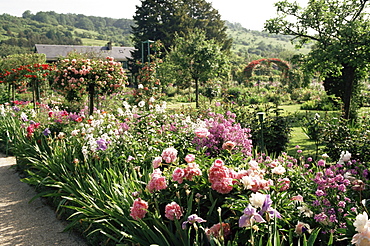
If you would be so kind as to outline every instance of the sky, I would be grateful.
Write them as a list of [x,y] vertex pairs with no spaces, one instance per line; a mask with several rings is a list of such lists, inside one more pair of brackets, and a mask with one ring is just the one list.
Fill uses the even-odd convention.
[[[26,10],[30,10],[34,14],[40,11],[53,11],[57,13],[64,13],[81,14],[89,16],[94,16],[132,19],[136,10],[136,5],[141,6],[141,0],[110,0],[106,2],[105,1],[87,0],[0,0],[1,5],[0,14],[6,13],[15,16],[21,17]],[[233,23],[239,23],[245,28],[252,30],[262,31],[265,21],[276,16],[276,8],[273,4],[280,0],[207,0],[213,7],[219,11],[222,20],[226,20]],[[309,0],[295,0],[302,6]]]

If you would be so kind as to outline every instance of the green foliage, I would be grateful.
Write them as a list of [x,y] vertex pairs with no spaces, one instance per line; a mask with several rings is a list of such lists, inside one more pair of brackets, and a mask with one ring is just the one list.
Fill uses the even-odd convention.
[[261,144],[258,146],[263,146],[261,151],[265,151],[272,155],[276,155],[280,154],[286,150],[290,139],[291,130],[292,132],[291,123],[292,119],[288,116],[280,116],[277,110],[275,115],[267,114],[262,124],[257,125],[256,129],[252,129],[253,133],[252,138],[253,142]]
[[305,102],[301,105],[301,109],[304,110],[315,110],[332,111],[341,110],[342,106],[341,100],[337,98],[333,95],[327,96],[326,95],[321,98],[319,98],[315,100],[309,100]]
[[175,36],[175,45],[171,47],[171,51],[166,58],[165,62],[172,64],[176,71],[178,71],[178,75],[183,81],[177,80],[178,85],[180,83],[184,84],[190,80],[194,81],[195,85],[196,101],[197,107],[199,107],[199,88],[203,82],[204,85],[210,80],[214,80],[217,78],[222,78],[226,76],[228,71],[228,62],[226,54],[221,50],[221,46],[214,40],[207,40],[205,32],[199,29],[195,29],[192,33],[191,31],[188,36],[181,36],[177,34]]
[[324,143],[325,147],[324,151],[333,159],[339,159],[339,154],[343,151],[347,151],[351,153],[353,158],[361,160],[365,162],[369,162],[370,151],[369,146],[370,142],[369,129],[369,117],[362,117],[358,122],[354,123],[341,119],[335,118],[331,119],[327,119],[322,123],[323,125],[321,140]]
[[[351,106],[352,97],[356,97],[356,88],[360,80],[365,76],[369,64],[368,48],[369,36],[365,34],[369,28],[370,24],[368,17],[369,15],[365,11],[367,5],[367,1],[357,0],[349,2],[345,2],[338,0],[330,0],[326,1],[310,1],[306,7],[302,8],[298,6],[297,2],[291,3],[287,1],[283,1],[276,3],[278,13],[278,17],[271,19],[266,22],[265,27],[269,32],[291,35],[302,44],[312,41],[316,44],[306,58],[306,68],[313,73],[320,72],[323,77],[328,79],[326,87],[331,94],[336,87],[336,96],[341,96],[344,106],[344,118],[348,119],[353,115],[349,112],[356,109]],[[295,17],[294,23],[287,20],[290,15]]]
[[[211,4],[203,0],[191,0],[157,2],[159,1],[144,0],[140,6],[136,6],[136,14],[134,17],[135,25],[132,29],[134,46],[138,49],[133,53],[133,59],[138,61],[141,57],[142,49],[142,42],[148,40],[156,41],[160,40],[163,44],[166,50],[170,50],[171,46],[176,45],[176,33],[182,36],[189,36],[195,29],[202,30],[205,34],[207,40],[214,40],[224,50],[230,50],[232,40],[227,36],[224,21],[222,21],[218,11],[213,8]],[[151,32],[146,31],[151,29]]]

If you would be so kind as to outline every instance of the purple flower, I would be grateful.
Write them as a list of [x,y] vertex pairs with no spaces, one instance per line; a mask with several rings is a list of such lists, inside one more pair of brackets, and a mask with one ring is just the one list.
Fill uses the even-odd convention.
[[206,220],[202,219],[202,218],[195,214],[193,214],[189,216],[186,222],[185,220],[182,224],[182,229],[186,229],[186,225],[187,223],[192,224],[196,223],[195,222],[199,223],[206,222]]
[[247,208],[244,209],[243,213],[244,213],[239,219],[239,227],[247,227],[251,226],[254,221],[261,223],[262,223],[266,222],[259,213],[257,213],[255,208],[250,205],[252,204],[248,204]]
[[18,112],[20,111],[20,108],[16,106],[14,106],[12,107],[13,111]]
[[324,196],[325,194],[325,193],[323,190],[319,190],[319,189],[314,193],[318,196]]
[[46,129],[42,132],[44,136],[49,136],[47,135],[51,134],[51,132],[49,128],[44,128]]
[[109,143],[105,140],[101,138],[102,139],[100,139],[96,141],[97,145],[98,145],[97,150],[103,150],[103,151],[107,149],[107,144]]
[[319,166],[325,166],[325,161],[321,159],[320,159],[317,164]]
[[264,204],[263,202],[262,208],[259,212],[260,215],[262,215],[266,212],[267,212],[272,216],[276,216],[277,218],[281,218],[281,217],[280,213],[271,207],[273,201],[270,199],[270,195],[268,194],[265,199]]
[[345,201],[340,201],[338,204],[339,207],[345,207],[346,203]]
[[325,222],[323,223],[327,222],[328,216],[323,212],[319,214],[316,214],[314,217],[314,218],[316,221],[317,222]]

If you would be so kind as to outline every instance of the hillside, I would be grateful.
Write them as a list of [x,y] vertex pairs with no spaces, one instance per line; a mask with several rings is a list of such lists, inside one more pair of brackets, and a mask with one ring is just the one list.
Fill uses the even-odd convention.
[[[36,43],[51,44],[90,45],[105,45],[108,41],[112,42],[114,46],[133,46],[130,36],[131,28],[134,24],[134,21],[129,19],[116,19],[105,17],[86,16],[79,14],[59,14],[52,11],[48,12],[38,12],[34,14],[27,10],[22,17],[17,17],[6,14],[0,15],[0,56],[4,56],[17,53],[25,53],[32,52]],[[281,35],[274,35],[263,32],[249,30],[244,28],[238,23],[232,23],[226,22],[228,29],[228,34],[232,37],[234,41],[232,49],[238,56],[244,57],[252,54],[258,56],[276,56],[283,51],[296,52],[293,45],[289,42],[289,37]],[[303,52],[308,52],[306,48]]]

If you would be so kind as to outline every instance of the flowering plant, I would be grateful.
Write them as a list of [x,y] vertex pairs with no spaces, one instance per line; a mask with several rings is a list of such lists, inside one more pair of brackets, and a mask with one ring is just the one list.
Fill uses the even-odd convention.
[[[12,133],[11,148],[19,158],[18,166],[29,169],[25,181],[41,188],[46,187],[43,194],[59,199],[60,211],[68,211],[70,226],[85,229],[99,243],[111,244],[134,243],[144,245],[156,244],[163,245],[262,245],[266,242],[276,242],[276,245],[303,243],[314,245],[339,245],[343,242],[348,244],[351,239],[359,245],[367,240],[365,211],[368,194],[368,171],[365,164],[354,160],[349,152],[344,151],[336,163],[330,163],[326,155],[316,161],[311,158],[305,158],[298,146],[298,159],[283,153],[273,158],[264,154],[246,155],[243,151],[251,146],[251,141],[239,142],[234,138],[227,138],[228,132],[241,133],[244,140],[249,140],[248,134],[232,120],[232,113],[207,114],[214,119],[169,113],[163,105],[155,105],[149,110],[123,102],[123,108],[109,111],[96,111],[94,115],[86,116],[81,113],[72,113],[44,106],[37,112],[18,103],[16,107],[4,106],[0,108],[1,134]],[[214,142],[218,151],[207,154],[214,145],[203,146],[193,139],[210,139],[218,133],[211,128],[222,125],[221,138]]]
[[108,94],[121,89],[125,86],[127,78],[124,70],[120,62],[115,62],[113,57],[108,57],[104,60],[99,60],[83,58],[79,57],[75,58],[73,53],[70,56],[59,61],[56,66],[54,73],[54,80],[53,85],[56,90],[65,96],[68,101],[79,101],[87,92],[90,96],[90,114],[92,114],[93,106],[93,98],[95,94],[104,93],[108,93]]

